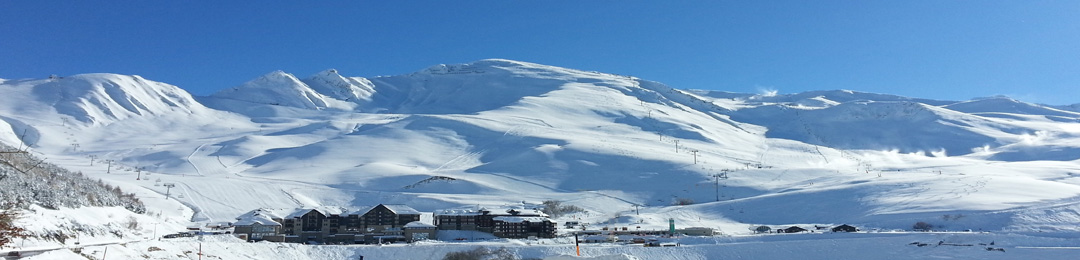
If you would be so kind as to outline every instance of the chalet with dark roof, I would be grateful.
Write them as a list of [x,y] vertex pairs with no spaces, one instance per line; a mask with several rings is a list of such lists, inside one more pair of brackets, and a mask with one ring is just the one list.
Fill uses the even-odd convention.
[[233,223],[235,236],[248,241],[260,241],[265,240],[279,242],[283,241],[283,237],[280,236],[282,226],[279,222],[283,219],[275,210],[260,208],[244,214],[236,218],[237,221]]
[[857,232],[858,230],[856,227],[845,224],[832,228],[832,232]]
[[805,232],[809,230],[796,226],[792,226],[784,229],[779,229],[778,231],[782,233],[794,233]]

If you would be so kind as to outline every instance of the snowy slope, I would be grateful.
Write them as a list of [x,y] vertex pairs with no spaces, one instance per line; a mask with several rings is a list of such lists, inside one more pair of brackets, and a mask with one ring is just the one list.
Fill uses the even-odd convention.
[[1076,123],[1080,118],[1080,112],[1068,111],[1040,105],[1023,102],[1006,97],[994,97],[962,102],[948,105],[943,107],[953,110],[966,113],[992,117],[1011,118],[1029,116],[1044,116],[1051,120]]
[[[57,163],[156,199],[177,202],[190,211],[165,206],[161,209],[194,221],[226,221],[256,208],[335,207],[357,208],[382,203],[402,203],[426,212],[450,208],[534,204],[553,199],[588,210],[559,219],[614,226],[633,226],[662,229],[672,217],[682,226],[715,227],[732,234],[746,234],[750,224],[796,225],[852,223],[867,228],[906,229],[919,220],[951,229],[1080,232],[1080,126],[1072,112],[1030,104],[1007,106],[985,100],[965,102],[941,101],[848,91],[823,91],[771,96],[707,91],[685,91],[633,77],[582,71],[524,62],[492,59],[457,65],[438,65],[412,74],[367,78],[343,76],[331,69],[302,80],[281,70],[207,97],[192,98],[178,88],[132,76],[97,74],[42,80],[8,80],[0,84],[6,95],[0,104],[0,141],[34,144],[33,149]],[[690,200],[694,205],[673,207],[674,202]]]
[[140,116],[162,115],[171,112],[194,113],[202,112],[205,108],[191,97],[187,92],[171,85],[146,80],[138,76],[131,76],[111,74],[83,74],[63,78],[36,80],[8,81],[3,83],[5,96],[8,102],[4,102],[6,111],[35,113],[36,112],[52,112],[68,117],[67,119],[90,124],[107,124],[114,121]]
[[316,91],[324,96],[340,100],[360,103],[366,101],[370,101],[371,96],[374,92],[374,86],[369,80],[359,77],[351,78],[340,75],[336,69],[329,69],[302,80],[306,84]]
[[291,74],[280,71],[274,71],[239,86],[221,91],[212,95],[214,97],[237,100],[255,103],[312,109],[321,109],[333,107],[335,104],[331,103],[329,98],[317,92]]
[[1056,106],[1055,108],[1061,109],[1064,110],[1076,112],[1080,112],[1080,103],[1076,104],[1074,104],[1066,106]]

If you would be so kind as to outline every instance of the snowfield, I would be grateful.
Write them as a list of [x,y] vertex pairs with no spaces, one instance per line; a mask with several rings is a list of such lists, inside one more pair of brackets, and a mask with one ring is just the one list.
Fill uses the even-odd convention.
[[203,259],[358,259],[362,256],[366,259],[440,259],[448,253],[471,250],[480,247],[496,250],[504,249],[521,259],[778,259],[796,256],[805,259],[983,259],[1074,259],[1080,249],[1080,244],[1075,237],[1069,238],[1047,237],[1033,234],[945,233],[818,233],[814,234],[790,234],[723,237],[689,237],[678,239],[680,245],[675,247],[646,247],[611,243],[603,244],[582,244],[580,257],[576,255],[575,247],[566,239],[527,241],[440,242],[434,241],[411,244],[373,245],[311,245],[263,242],[249,243],[227,235],[221,235],[163,240],[147,240],[114,245],[84,246],[79,254],[67,249],[52,250],[26,259],[72,259],[86,256],[97,259],[198,259],[201,252]]
[[[88,74],[49,79],[0,80],[0,142],[25,148],[48,161],[119,187],[146,202],[149,213],[140,215],[113,208],[34,209],[22,220],[31,230],[79,233],[80,242],[33,239],[18,242],[15,250],[53,249],[29,259],[71,259],[77,246],[85,256],[113,259],[197,259],[200,245],[206,258],[231,259],[438,259],[447,253],[483,246],[494,250],[503,247],[521,258],[577,259],[570,238],[539,240],[432,241],[407,245],[355,246],[248,243],[224,235],[158,240],[162,236],[200,223],[225,222],[256,208],[340,207],[350,209],[379,204],[405,204],[429,214],[443,209],[534,205],[552,199],[586,209],[555,220],[584,222],[594,227],[666,230],[670,218],[680,227],[712,227],[724,234],[716,237],[678,237],[679,247],[647,248],[639,245],[593,244],[581,247],[584,259],[772,259],[796,256],[809,259],[899,259],[951,258],[970,259],[1075,259],[1080,251],[1080,112],[996,97],[965,101],[943,101],[848,91],[821,91],[784,95],[761,95],[678,89],[634,77],[583,71],[494,58],[460,65],[439,65],[410,74],[369,78],[343,76],[333,69],[302,79],[280,70],[206,97],[194,97],[178,87],[128,75]],[[832,226],[851,223],[864,233],[753,234],[752,227]],[[917,221],[932,224],[937,232],[908,232]],[[74,224],[99,231],[71,231]],[[122,225],[135,218],[139,228]]]

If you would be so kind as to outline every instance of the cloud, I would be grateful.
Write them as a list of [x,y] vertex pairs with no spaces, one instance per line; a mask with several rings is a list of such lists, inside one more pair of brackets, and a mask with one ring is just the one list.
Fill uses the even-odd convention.
[[778,90],[773,87],[763,86],[757,86],[755,87],[759,95],[768,97],[775,96],[778,94]]

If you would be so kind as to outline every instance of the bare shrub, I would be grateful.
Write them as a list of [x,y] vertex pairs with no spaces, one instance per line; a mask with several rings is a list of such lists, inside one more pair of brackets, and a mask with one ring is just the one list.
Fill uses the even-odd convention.
[[933,229],[933,225],[930,224],[925,222],[920,221],[920,222],[915,223],[912,228],[913,230],[918,231],[929,231]]
[[141,226],[136,217],[132,216],[129,216],[124,223],[125,227],[131,230],[136,230],[140,229]]
[[541,211],[549,215],[550,217],[555,218],[567,214],[579,212],[583,212],[585,210],[577,206],[571,205],[565,205],[561,204],[561,201],[555,200],[547,200],[542,203],[544,207]]
[[14,220],[18,218],[19,213],[10,208],[8,209],[0,210],[0,249],[16,238],[23,238],[27,237],[26,231],[22,228],[14,225]]
[[483,247],[478,247],[471,250],[447,253],[442,260],[493,260],[497,259],[502,260],[504,259],[509,260],[514,260],[518,259],[511,251],[504,247],[494,250]]

